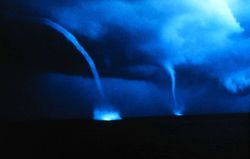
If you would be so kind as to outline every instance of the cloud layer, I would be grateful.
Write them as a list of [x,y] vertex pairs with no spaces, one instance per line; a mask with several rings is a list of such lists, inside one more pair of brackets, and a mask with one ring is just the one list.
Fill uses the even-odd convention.
[[181,65],[197,65],[199,71],[205,71],[210,78],[215,78],[219,81],[230,91],[236,93],[249,86],[250,51],[249,30],[249,4],[245,1],[223,0],[219,1],[213,0],[206,0],[202,1],[196,0],[186,0],[178,2],[172,0],[168,1],[162,0],[152,1],[148,0],[140,1],[121,1],[103,1],[99,2],[93,1],[75,1],[74,5],[66,6],[52,6],[49,10],[49,15],[55,20],[79,35],[80,35],[96,40],[103,40],[109,36],[116,36],[117,42],[120,45],[124,39],[119,39],[119,34],[114,32],[113,28],[118,28],[129,35],[130,43],[126,43],[122,46],[125,48],[123,54],[128,54],[132,59],[136,52],[140,52],[141,56],[150,56],[161,65],[171,65],[174,67]]
[[[205,73],[209,77],[218,81],[227,89],[233,93],[237,93],[249,87],[250,83],[250,38],[250,12],[250,3],[246,0],[184,0],[180,1],[170,0],[111,0],[97,1],[81,0],[65,1],[65,3],[60,3],[56,0],[52,1],[46,0],[42,1],[25,1],[27,2],[10,1],[9,3],[20,5],[24,8],[38,13],[39,17],[47,17],[64,26],[76,35],[94,41],[98,41],[104,46],[104,50],[101,54],[111,54],[115,57],[120,56],[125,57],[131,60],[135,59],[144,61],[146,57],[150,60],[145,61],[155,63],[163,67],[167,65],[172,67],[187,66],[191,66],[193,71]],[[145,73],[147,69],[145,66]]]

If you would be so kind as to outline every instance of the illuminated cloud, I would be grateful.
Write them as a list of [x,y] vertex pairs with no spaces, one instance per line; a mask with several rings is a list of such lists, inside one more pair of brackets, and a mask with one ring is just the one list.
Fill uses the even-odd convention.
[[250,70],[245,70],[240,72],[240,71],[236,73],[231,75],[231,76],[225,78],[225,81],[222,83],[224,83],[226,88],[230,91],[234,93],[238,93],[238,92],[242,91],[248,87],[249,87],[250,83]]
[[[125,54],[127,58],[132,59],[139,54],[140,58],[137,58],[138,63],[148,62],[150,61],[143,61],[146,56],[153,62],[163,66],[170,65],[174,67],[183,66],[195,66],[193,71],[201,71],[211,78],[215,79],[222,84],[225,88],[234,93],[249,87],[250,53],[250,39],[250,3],[244,0],[184,0],[180,1],[170,0],[137,0],[133,1],[127,0],[118,0],[112,1],[108,0],[100,1],[77,0],[67,1],[63,4],[56,1],[52,1],[46,0],[41,2],[36,0],[31,2],[26,2],[23,6],[39,12],[39,16],[43,16],[59,23],[71,31],[79,37],[104,42],[108,39],[115,39],[110,47],[106,47],[104,51],[98,54],[112,54],[112,56],[120,56]],[[119,48],[119,50],[112,48],[114,47]]]
[[[133,53],[140,49],[142,56],[152,56],[154,60],[163,65],[167,64],[175,66],[182,65],[197,65],[207,72],[207,75],[217,79],[230,91],[234,93],[249,86],[249,70],[250,64],[249,49],[249,38],[244,35],[249,27],[249,5],[245,1],[227,0],[207,0],[203,1],[197,0],[185,0],[180,2],[160,0],[154,1],[149,0],[139,1],[121,1],[103,1],[99,2],[91,1],[78,1],[72,6],[61,7],[51,10],[51,16],[59,22],[79,34],[92,39],[104,39],[111,33],[113,34],[109,36],[119,36],[112,32],[112,27],[117,27],[128,33],[131,37],[137,39],[131,43],[119,47],[131,48],[131,53],[123,52],[123,54],[129,54],[133,59]],[[243,58],[245,62],[236,60]],[[158,56],[163,57],[165,58],[158,58]]]

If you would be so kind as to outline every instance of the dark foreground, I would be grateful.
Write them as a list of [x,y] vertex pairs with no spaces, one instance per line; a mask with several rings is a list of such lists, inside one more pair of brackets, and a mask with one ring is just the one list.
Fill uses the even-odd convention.
[[199,159],[208,158],[232,158],[239,159],[244,158],[249,159],[249,114],[236,114],[232,115],[199,116],[175,118],[170,117],[154,118],[126,119],[121,121],[109,122],[101,122],[78,120],[46,121],[5,122],[1,123],[1,143],[5,147],[0,149],[7,154],[9,159],[13,155],[36,158],[40,157],[53,158],[58,158],[62,157],[73,158],[76,156],[83,158],[93,158],[99,156],[103,158],[166,158],[164,159],[185,158]]

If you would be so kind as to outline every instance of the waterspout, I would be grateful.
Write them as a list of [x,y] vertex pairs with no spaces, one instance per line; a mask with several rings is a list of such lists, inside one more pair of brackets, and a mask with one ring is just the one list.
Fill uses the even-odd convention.
[[94,77],[97,88],[100,95],[101,99],[105,99],[103,88],[101,82],[100,77],[96,68],[95,64],[93,60],[89,55],[84,48],[78,41],[75,36],[63,27],[57,23],[54,22],[48,19],[43,19],[43,23],[44,23],[57,31],[64,35],[65,38],[72,43],[75,47],[83,56],[89,65],[89,66]]
[[173,102],[173,114],[177,116],[182,116],[183,114],[183,110],[182,106],[178,104],[176,97],[176,80],[175,71],[173,67],[174,66],[168,65],[166,65],[165,68],[169,75],[170,75],[171,81],[171,91]]

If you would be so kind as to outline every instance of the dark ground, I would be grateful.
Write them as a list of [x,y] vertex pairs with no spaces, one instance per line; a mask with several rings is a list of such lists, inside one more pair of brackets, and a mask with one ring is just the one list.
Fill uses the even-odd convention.
[[2,122],[1,127],[1,142],[4,146],[3,152],[7,152],[9,157],[13,155],[36,158],[40,157],[47,158],[59,158],[63,157],[72,158],[79,156],[82,158],[93,158],[100,155],[103,158],[157,158],[190,158],[194,159],[213,158],[232,158],[239,159],[244,158],[249,159],[249,114],[233,114],[229,115],[195,116],[177,118],[173,117],[147,118],[143,118],[125,119],[121,121],[109,122],[101,122],[82,120],[36,121],[9,122],[11,121]]

